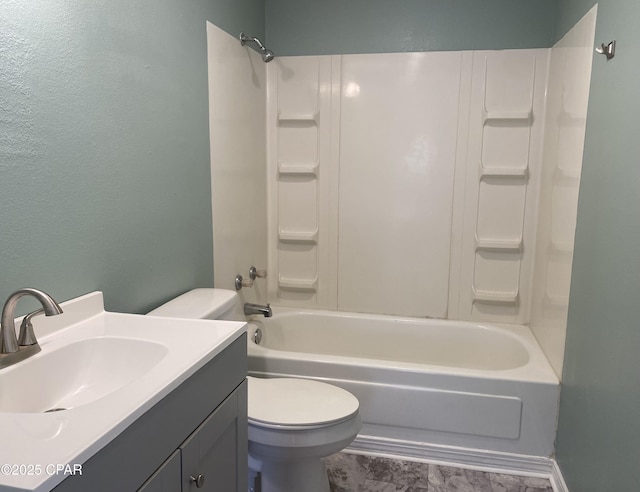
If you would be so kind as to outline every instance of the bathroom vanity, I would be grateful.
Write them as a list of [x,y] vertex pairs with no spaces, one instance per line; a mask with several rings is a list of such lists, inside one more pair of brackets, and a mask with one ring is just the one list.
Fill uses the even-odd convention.
[[247,490],[247,365],[245,324],[241,322],[186,320],[105,312],[101,293],[93,293],[62,304],[64,315],[33,321],[42,352],[0,371],[0,466],[0,491],[105,491],[182,492],[200,490],[231,492]]
[[153,407],[115,439],[83,465],[83,474],[68,477],[55,488],[55,492],[118,491],[163,492],[183,492],[193,490],[214,490],[224,492],[247,491],[247,439],[246,334],[242,336],[209,363]]

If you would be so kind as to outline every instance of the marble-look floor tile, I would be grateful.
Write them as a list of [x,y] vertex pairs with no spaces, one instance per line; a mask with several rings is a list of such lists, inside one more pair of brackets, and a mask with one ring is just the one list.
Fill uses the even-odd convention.
[[488,474],[492,488],[492,492],[554,492],[548,479],[533,477],[525,477],[503,474],[492,474]]
[[492,492],[491,484],[489,478],[488,473],[484,472],[444,466],[430,466],[429,473],[428,492]]
[[416,487],[408,486],[404,484],[400,484],[390,483],[372,480],[366,480],[363,487],[358,492],[428,492],[427,488],[420,487]]
[[418,462],[346,453],[339,453],[325,459],[331,492],[554,492],[548,479],[476,471],[455,467],[432,465]]
[[324,459],[328,474],[331,492],[362,492],[366,478],[365,475],[365,470],[358,462],[358,455],[342,453],[338,453]]
[[364,484],[363,491],[372,492],[406,492],[409,488],[405,485],[398,485],[391,483],[372,480],[366,480]]
[[[382,490],[415,491],[426,490],[428,486],[428,464],[378,457],[340,453],[324,460],[327,466],[330,482],[337,492],[355,490],[359,487],[373,487],[374,482],[378,484],[374,490]],[[393,485],[396,488],[387,488]]]
[[362,457],[366,459],[359,462],[366,470],[366,477],[371,480],[406,485],[414,488],[418,487],[427,488],[428,484],[428,464],[378,457]]

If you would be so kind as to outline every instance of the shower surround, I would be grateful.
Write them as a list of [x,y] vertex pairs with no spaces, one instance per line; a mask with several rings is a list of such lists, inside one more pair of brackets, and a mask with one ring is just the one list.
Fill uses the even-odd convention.
[[544,116],[544,101],[549,50],[406,53],[277,58],[267,68],[268,214],[269,300],[282,305],[408,316],[526,324],[529,313]]
[[[321,309],[518,324],[535,335],[557,375],[561,373],[575,218],[595,22],[594,8],[553,49],[277,58],[265,65],[256,52],[240,46],[238,40],[209,24],[209,75],[215,286],[233,289],[235,274],[246,275],[249,265],[268,266],[268,277],[239,292],[245,301],[269,302],[298,310]],[[457,451],[451,448],[459,463],[482,449]],[[455,322],[443,324],[443,329],[454,329]],[[320,363],[330,372],[339,367]],[[506,454],[507,462],[518,457]]]

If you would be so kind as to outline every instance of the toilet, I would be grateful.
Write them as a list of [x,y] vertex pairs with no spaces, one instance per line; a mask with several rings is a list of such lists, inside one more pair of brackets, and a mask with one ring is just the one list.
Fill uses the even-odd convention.
[[[358,399],[344,389],[318,381],[290,378],[265,379],[248,376],[248,428],[250,476],[260,474],[261,492],[329,492],[329,484],[322,458],[340,451],[351,443],[361,428]],[[240,298],[236,292],[222,289],[198,289],[187,292],[152,311],[148,315],[170,317],[246,321]]]

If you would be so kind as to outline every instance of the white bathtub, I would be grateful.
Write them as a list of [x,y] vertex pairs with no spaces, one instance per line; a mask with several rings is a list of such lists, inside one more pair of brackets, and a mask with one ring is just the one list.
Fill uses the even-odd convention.
[[[310,310],[274,309],[274,317],[267,319],[254,318],[249,324],[249,374],[263,377],[295,376],[325,381],[347,389],[360,399],[363,424],[360,438],[409,443],[423,443],[547,457],[553,453],[560,383],[529,329],[518,325],[498,325]],[[252,342],[257,328],[263,333],[260,345]]]

